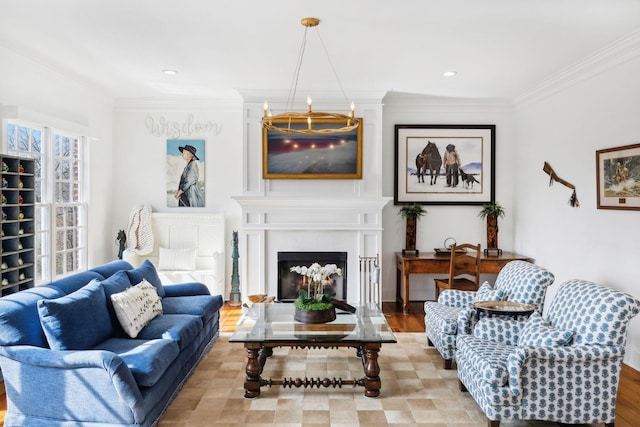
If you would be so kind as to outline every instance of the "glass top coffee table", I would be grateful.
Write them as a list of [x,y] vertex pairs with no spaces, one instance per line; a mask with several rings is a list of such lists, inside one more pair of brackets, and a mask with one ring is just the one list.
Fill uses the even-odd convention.
[[[254,398],[260,396],[260,386],[276,385],[302,387],[340,387],[344,385],[363,386],[365,390],[364,395],[368,397],[379,397],[381,385],[379,374],[378,354],[383,343],[396,343],[397,341],[382,312],[376,305],[357,306],[355,313],[344,312],[337,310],[336,321],[320,324],[305,324],[294,320],[294,303],[274,303],[272,304],[255,304],[244,313],[238,324],[235,333],[230,337],[229,342],[244,343],[247,355],[246,376],[244,385],[245,391],[244,398]],[[329,348],[342,347],[356,348],[356,356],[361,358],[365,377],[353,380],[301,378],[279,380],[263,379],[261,375],[267,358],[273,355],[273,347]]]

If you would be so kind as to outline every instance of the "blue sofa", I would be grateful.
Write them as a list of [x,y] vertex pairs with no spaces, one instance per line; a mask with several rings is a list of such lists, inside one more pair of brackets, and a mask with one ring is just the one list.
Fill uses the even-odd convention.
[[[147,261],[135,269],[125,261],[114,261],[51,283],[0,298],[0,368],[4,377],[7,400],[6,426],[150,426],[155,424],[217,337],[219,328],[219,311],[223,303],[221,295],[211,296],[204,284],[192,283],[163,286],[153,265]],[[150,321],[134,339],[125,333],[116,316],[110,297],[140,283],[143,279],[152,284],[161,300],[162,312]],[[44,305],[49,310],[43,315]]]

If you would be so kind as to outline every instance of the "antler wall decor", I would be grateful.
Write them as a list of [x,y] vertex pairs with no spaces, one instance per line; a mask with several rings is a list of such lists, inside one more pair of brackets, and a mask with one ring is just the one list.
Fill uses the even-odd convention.
[[579,207],[579,202],[577,198],[576,190],[574,185],[566,181],[558,176],[548,162],[545,161],[543,169],[544,172],[550,175],[550,179],[549,186],[553,185],[553,181],[556,181],[573,190],[573,192],[570,198],[569,203],[572,207]]

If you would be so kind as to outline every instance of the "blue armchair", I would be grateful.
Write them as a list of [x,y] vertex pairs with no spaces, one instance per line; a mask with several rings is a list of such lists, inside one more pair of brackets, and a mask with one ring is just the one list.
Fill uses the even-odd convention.
[[476,291],[445,290],[441,292],[437,302],[427,300],[424,305],[426,334],[430,345],[434,345],[444,360],[444,368],[449,370],[455,357],[456,345],[456,335],[461,334],[471,334],[477,318],[476,311],[470,306],[474,301],[485,300],[502,300],[536,305],[541,313],[547,289],[554,281],[554,275],[544,268],[528,262],[519,260],[508,263],[499,273],[493,287],[486,282]]
[[456,357],[461,390],[468,390],[486,415],[489,427],[498,427],[501,420],[537,420],[571,424],[604,423],[608,426],[614,426],[616,401],[629,321],[640,311],[640,301],[625,293],[583,280],[572,280],[562,284],[544,316],[534,312],[526,322],[500,322],[498,318],[481,319],[471,335],[458,335]]

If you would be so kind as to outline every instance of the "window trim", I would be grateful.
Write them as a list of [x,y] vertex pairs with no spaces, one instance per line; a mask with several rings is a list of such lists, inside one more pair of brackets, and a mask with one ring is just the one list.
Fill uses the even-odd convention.
[[[2,134],[0,138],[2,151],[14,155],[32,157],[27,154],[32,151],[16,150],[9,150],[9,143],[8,139],[9,125],[41,130],[41,147],[40,156],[42,156],[41,169],[45,173],[34,181],[40,181],[42,187],[40,191],[41,201],[34,201],[35,209],[38,214],[35,219],[35,251],[36,265],[42,266],[41,260],[47,259],[46,270],[36,271],[35,284],[39,285],[71,275],[88,268],[89,252],[89,204],[88,199],[89,191],[89,155],[89,138],[77,132],[59,127],[18,118],[2,118]],[[79,194],[78,201],[72,201],[68,203],[57,201],[55,195],[57,181],[55,175],[56,156],[55,151],[55,135],[76,139],[78,143],[80,152],[78,156],[79,170],[77,181],[71,176],[69,183],[79,183]],[[58,251],[56,242],[59,229],[56,223],[56,210],[61,207],[80,207],[80,217],[79,225],[71,227],[80,233],[80,239],[77,247],[70,249],[65,248],[62,252],[66,254],[76,250],[78,259],[75,270],[69,271],[65,263],[62,274],[58,274],[57,263]],[[43,228],[40,214],[43,210],[48,213],[47,218],[47,223]],[[46,235],[47,249],[41,246],[43,234]],[[62,225],[62,230],[68,230],[68,226]]]

